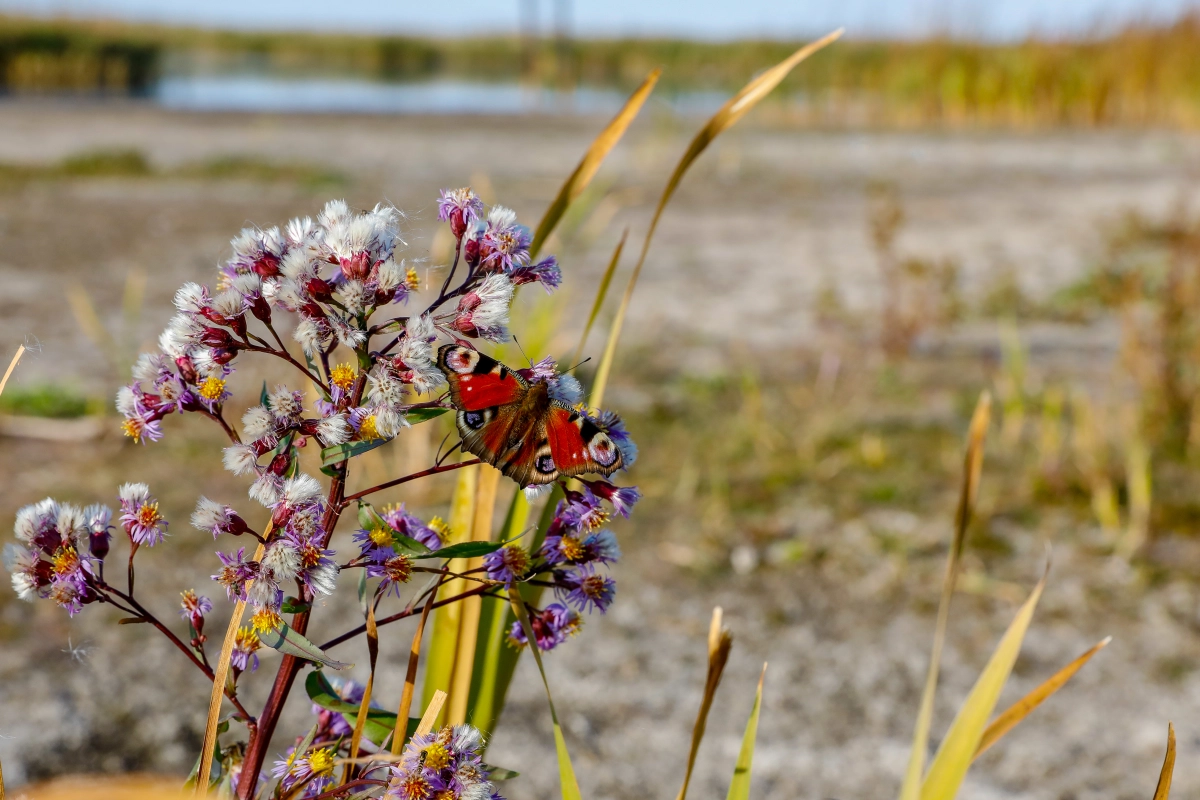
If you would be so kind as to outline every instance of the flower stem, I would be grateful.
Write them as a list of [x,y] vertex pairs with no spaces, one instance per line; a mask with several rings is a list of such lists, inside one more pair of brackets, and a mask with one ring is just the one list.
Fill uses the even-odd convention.
[[342,502],[341,509],[343,510],[351,502],[373,493],[424,477],[481,463],[479,459],[474,459],[449,465],[437,466],[392,480],[361,491],[347,497]]

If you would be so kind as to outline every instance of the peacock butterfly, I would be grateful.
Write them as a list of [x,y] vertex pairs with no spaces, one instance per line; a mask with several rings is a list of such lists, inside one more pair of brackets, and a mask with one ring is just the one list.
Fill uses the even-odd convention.
[[608,434],[590,418],[565,403],[551,397],[547,383],[529,380],[494,359],[471,348],[447,343],[438,350],[437,365],[448,379],[452,402],[457,409],[456,424],[465,450],[495,467],[524,487],[551,483],[560,477],[571,477],[586,473],[598,473],[606,477],[623,466],[622,454]]

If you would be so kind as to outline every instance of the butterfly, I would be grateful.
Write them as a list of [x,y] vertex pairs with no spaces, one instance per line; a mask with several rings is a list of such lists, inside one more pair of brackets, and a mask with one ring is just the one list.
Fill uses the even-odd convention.
[[601,427],[569,405],[551,397],[547,383],[529,380],[492,358],[468,347],[448,343],[438,350],[437,365],[449,382],[451,400],[457,409],[456,424],[465,449],[523,486],[541,485],[585,473],[597,473],[607,476],[624,466],[621,451]]

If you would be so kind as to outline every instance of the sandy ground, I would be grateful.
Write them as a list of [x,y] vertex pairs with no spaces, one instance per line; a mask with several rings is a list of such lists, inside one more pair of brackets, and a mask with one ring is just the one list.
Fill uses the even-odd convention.
[[[946,520],[920,520],[898,509],[850,521],[836,521],[824,507],[774,508],[776,522],[832,554],[822,562],[700,574],[664,562],[653,523],[623,525],[622,592],[614,609],[547,662],[585,795],[596,799],[675,794],[703,681],[704,637],[712,604],[723,604],[738,642],[700,757],[693,797],[724,793],[761,664],[770,661],[755,769],[756,797],[845,799],[893,794],[902,774],[932,629]],[[1044,293],[1082,274],[1097,251],[1100,231],[1129,207],[1160,215],[1190,193],[1200,165],[1200,140],[1170,133],[992,134],[821,133],[760,126],[737,131],[695,169],[663,221],[629,320],[629,338],[677,352],[701,370],[730,364],[750,347],[803,344],[812,334],[811,302],[831,282],[854,310],[869,310],[878,300],[878,277],[865,226],[866,188],[879,180],[897,184],[908,216],[900,251],[961,261],[965,292],[979,294],[1008,269],[1031,294]],[[410,212],[413,257],[429,251],[437,188],[472,182],[533,221],[603,121],[568,119],[266,117],[168,114],[137,106],[0,105],[0,162],[45,163],[95,148],[138,148],[162,171],[228,154],[330,166],[347,176],[343,188],[313,190],[288,182],[212,181],[166,177],[39,181],[0,188],[0,341],[39,345],[21,369],[20,381],[65,380],[98,391],[113,379],[98,350],[81,336],[63,298],[67,285],[85,286],[107,322],[117,324],[122,276],[132,268],[147,275],[145,313],[132,338],[151,338],[167,317],[168,300],[180,281],[207,278],[237,228],[315,212],[332,191],[363,207],[385,198]],[[1152,793],[1170,718],[1181,735],[1174,797],[1200,796],[1200,649],[1197,587],[1179,578],[1150,586],[1124,566],[1093,557],[1091,533],[1077,531],[1056,549],[1053,579],[1004,701],[1010,701],[1108,633],[1117,638],[1070,687],[977,765],[963,797],[1142,798]],[[10,784],[61,772],[133,769],[186,770],[194,757],[207,689],[200,678],[141,627],[97,626],[93,608],[70,625],[52,608],[26,606],[6,596],[0,603],[0,753]],[[78,447],[0,438],[0,514],[50,493],[88,501],[108,496],[119,477],[154,477],[179,535],[173,553],[154,553],[138,584],[165,609],[188,580],[200,587],[213,567],[208,543],[186,533],[184,517],[198,491],[240,496],[240,483],[215,469],[217,439],[190,425],[152,454],[106,439]],[[650,118],[637,126],[601,173],[614,191],[569,244],[567,326],[576,325],[611,246],[626,223],[637,243],[659,188],[691,130],[677,121]],[[934,732],[942,732],[1016,607],[1013,586],[1031,587],[1040,572],[1046,542],[1066,526],[1050,519],[1037,533],[1013,527],[1014,554],[997,578],[1009,589],[958,598]],[[490,758],[524,775],[505,792],[515,798],[556,796],[552,741],[540,683],[525,663]],[[397,696],[409,628],[385,640],[381,694]],[[329,608],[322,629],[333,635],[354,617],[350,601]],[[906,558],[882,546],[887,534],[913,542]],[[296,699],[286,721],[291,731],[302,727],[305,704]]]

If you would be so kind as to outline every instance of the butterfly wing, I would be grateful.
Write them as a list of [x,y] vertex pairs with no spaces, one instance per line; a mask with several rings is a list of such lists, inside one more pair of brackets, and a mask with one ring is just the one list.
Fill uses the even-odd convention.
[[439,349],[437,365],[446,377],[449,384],[452,401],[457,408],[464,411],[479,411],[522,402],[528,392],[528,384],[522,377],[494,359],[473,349],[448,343]]
[[607,433],[591,420],[564,403],[553,401],[550,405],[546,418],[546,436],[551,456],[559,474],[570,477],[586,473],[598,473],[606,477],[622,467],[623,461],[620,451]]

